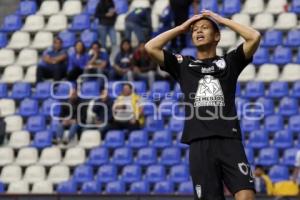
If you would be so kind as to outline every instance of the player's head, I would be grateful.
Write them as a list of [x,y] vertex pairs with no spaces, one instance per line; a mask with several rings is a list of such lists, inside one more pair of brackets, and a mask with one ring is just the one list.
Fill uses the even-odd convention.
[[204,16],[206,17],[202,17],[198,20],[192,24],[191,28],[192,36],[192,40],[195,46],[198,47],[213,46],[211,45],[217,46],[218,43],[220,39],[220,32],[218,24],[212,18],[208,17]]

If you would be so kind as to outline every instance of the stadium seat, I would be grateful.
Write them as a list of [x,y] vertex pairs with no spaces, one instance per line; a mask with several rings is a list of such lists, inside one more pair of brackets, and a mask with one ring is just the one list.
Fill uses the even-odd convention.
[[259,13],[263,12],[264,8],[265,4],[264,6],[264,1],[262,0],[246,0],[244,4],[244,6],[242,10],[243,13],[246,13],[254,15]]
[[115,149],[112,158],[111,163],[114,164],[121,166],[131,164],[133,162],[133,158],[132,151],[130,148],[126,147],[122,147]]
[[101,193],[101,184],[95,181],[87,181],[89,182],[84,182],[82,185],[81,190],[81,194],[96,194]]
[[254,152],[252,148],[246,147],[244,148],[247,159],[249,163],[250,164],[254,164]]
[[60,38],[61,38],[63,42],[63,46],[64,48],[68,48],[73,46],[75,45],[75,41],[76,41],[75,35],[74,33],[67,30],[65,30],[63,31],[58,34]]
[[16,181],[18,182],[13,182],[9,184],[7,191],[8,194],[24,194],[29,193],[29,184],[25,181]]
[[300,65],[296,64],[289,64],[285,65],[282,72],[281,71],[281,75],[279,79],[279,80],[284,81],[293,82],[291,81],[296,81],[300,80]]
[[62,14],[69,16],[73,16],[81,13],[82,11],[82,4],[80,0],[67,0],[69,1],[65,1],[62,8]]
[[13,84],[11,83],[14,83],[20,81],[22,81],[24,74],[22,67],[15,65],[17,66],[9,66],[5,68],[3,73],[1,81],[4,82]]
[[90,181],[94,180],[93,179],[93,168],[91,166],[83,165],[78,165],[80,166],[76,166],[75,170],[74,168],[73,180],[77,183],[82,183]]
[[67,181],[70,177],[70,170],[68,166],[62,165],[56,165],[51,167],[47,178],[47,181],[51,182],[55,184],[65,181]]
[[189,170],[188,166],[184,164],[179,164],[181,165],[176,165],[171,167],[170,172],[170,179],[172,182],[179,183],[184,182],[189,180]]
[[68,149],[67,150],[64,159],[63,158],[63,163],[69,166],[75,166],[84,163],[86,158],[85,157],[85,150],[83,148],[77,147],[73,147]]
[[275,47],[281,45],[283,40],[283,33],[282,31],[274,30],[270,29],[272,30],[268,30],[264,33],[264,37],[262,39],[261,46],[266,47]]
[[267,48],[259,48],[255,53],[253,57],[253,64],[258,65],[264,64],[265,63],[269,63],[270,60],[268,59],[270,58],[269,51]]
[[46,120],[44,116],[40,115],[35,115],[37,116],[30,116],[27,121],[26,129],[30,132],[35,132],[42,131],[46,129]]
[[53,192],[53,186],[51,182],[45,181],[41,181],[34,183],[32,187],[31,193],[34,194],[52,194]]
[[109,153],[107,148],[103,147],[96,147],[98,148],[94,148],[90,151],[89,156],[87,162],[89,164],[93,166],[100,166],[109,162]]
[[218,44],[219,47],[224,48],[229,48],[235,45],[237,40],[236,35],[236,33],[231,30],[227,29],[222,29],[221,32],[221,36],[222,36]]
[[263,82],[255,81],[250,81],[252,82],[248,82],[246,85],[244,97],[249,98],[257,98],[263,96],[264,96],[265,89],[264,84]]
[[160,100],[164,99],[166,95],[170,92],[170,86],[169,82],[165,81],[157,81],[155,82],[154,82],[150,91],[150,95],[151,99],[156,100]]
[[89,46],[90,48],[92,44],[98,40],[98,34],[95,32],[88,29],[86,30],[84,30],[81,34],[80,38],[81,40],[85,45],[85,46],[89,48]]
[[154,132],[156,131],[163,130],[164,126],[163,128],[164,124],[162,119],[155,119],[155,117],[150,116],[148,117],[147,117],[145,125],[145,129],[150,132]]
[[98,4],[101,0],[88,0],[85,8],[84,13],[88,14],[93,16],[95,14],[96,10],[96,8]]
[[19,109],[19,114],[22,116],[29,117],[27,116],[37,115],[39,111],[38,102],[36,100],[30,99],[23,99],[25,100],[21,101]]
[[181,152],[179,148],[175,147],[169,147],[162,150],[162,151],[160,163],[167,166],[175,165],[180,163],[181,161]]
[[275,148],[264,148],[259,151],[258,159],[256,163],[256,164],[264,166],[269,167],[278,163],[279,156],[278,155],[278,150]]
[[43,102],[41,108],[40,114],[44,115],[45,116],[59,116],[60,112],[61,112],[61,108],[59,104],[60,104],[59,101],[49,98],[50,99],[48,99],[44,101]]
[[0,34],[0,48],[4,48],[7,44],[8,40],[7,39],[7,34],[2,32]]
[[125,192],[125,183],[122,181],[112,181],[114,182],[110,182],[106,184],[105,192],[108,194],[124,194]]
[[158,111],[158,107],[152,100],[148,99],[143,99],[141,103],[141,104],[143,108],[143,114],[146,116],[153,116],[157,115]]
[[267,147],[269,144],[268,134],[263,130],[254,130],[256,131],[252,131],[249,136],[249,140],[247,146],[247,147],[257,149],[261,149]]
[[289,148],[293,146],[293,136],[291,132],[288,130],[287,129],[279,131],[274,134],[273,143],[273,147],[275,147],[281,149],[285,149]]
[[31,45],[31,49],[32,48],[40,50],[43,50],[49,47],[53,44],[53,34],[50,32],[44,31],[40,31],[36,33],[32,43]]
[[192,181],[187,181],[180,183],[178,187],[178,193],[184,195],[192,195],[194,190],[193,189],[193,185]]
[[184,125],[184,120],[182,120],[174,118],[174,120],[172,117],[168,125],[168,129],[172,132],[176,132],[177,133],[183,131]]
[[78,146],[82,147],[86,149],[90,149],[99,146],[101,143],[101,133],[97,130],[86,130],[82,132],[81,135],[78,145]]
[[191,56],[195,58],[197,55],[197,49],[193,47],[186,47],[188,48],[183,48],[180,53],[182,55],[187,56]]
[[75,182],[71,180],[67,181],[66,181],[58,183],[56,190],[57,193],[60,194],[68,194],[66,193],[76,194],[77,192],[77,186]]
[[31,142],[30,139],[30,134],[26,131],[15,131],[17,132],[12,132],[11,135],[8,146],[13,147],[11,148],[19,149],[23,147],[29,146],[30,142]]
[[[251,22],[250,15],[246,13],[237,13],[232,16],[232,20],[245,25],[248,26],[252,25],[251,24]],[[229,2],[233,2],[234,1],[226,0]]]
[[31,83],[31,84],[36,83],[36,76],[37,66],[33,66],[35,65],[28,67],[26,71],[26,73],[24,77],[24,82]]
[[50,97],[51,95],[51,84],[53,84],[49,81],[45,82],[43,82],[37,83],[37,84],[35,88],[35,92],[33,93],[33,97],[36,99],[46,99]]
[[241,9],[241,4],[240,0],[224,0],[222,5],[223,5],[222,9],[222,13],[225,15],[230,16],[236,13],[239,13]]
[[16,182],[21,180],[22,176],[22,170],[20,166],[18,165],[13,164],[11,165],[6,165],[2,168],[0,177],[1,181],[1,182],[6,183]]
[[274,103],[272,99],[268,98],[260,97],[260,98],[256,100],[256,104],[261,105],[263,107],[264,111],[264,116],[266,116],[274,114]]
[[300,96],[300,81],[295,81],[293,84],[293,86],[291,90],[291,96],[297,98],[299,98]]
[[151,147],[145,147],[138,150],[137,157],[135,163],[143,166],[147,166],[153,164],[155,164],[157,161],[157,152],[155,148]]
[[38,159],[38,150],[36,148],[32,147],[26,147],[19,150],[17,156],[15,160],[15,163],[21,166],[28,166],[37,163]]
[[289,30],[295,28],[297,25],[297,17],[296,13],[292,13],[288,12],[287,14],[287,12],[279,14],[279,15],[276,22],[274,26],[275,29],[282,30]]
[[[5,83],[0,83],[0,97],[3,101],[3,98],[6,98],[8,95],[8,85]],[[4,106],[2,107],[0,103],[1,111],[5,108]],[[7,115],[6,113],[5,115]]]
[[103,145],[106,147],[111,148],[116,148],[121,147],[123,146],[125,141],[124,140],[124,134],[126,134],[122,131],[115,130],[111,130],[107,132],[105,136],[105,140],[103,141],[105,141]]
[[3,184],[0,180],[0,193],[3,193],[4,191],[4,182]]
[[241,121],[241,128],[243,132],[251,132],[259,129],[260,125],[259,120],[244,118]]
[[182,99],[184,95],[183,92],[182,92],[179,84],[175,84],[173,92],[173,99],[179,101],[177,100],[181,100]]
[[288,84],[287,82],[275,81],[271,83],[269,87],[269,91],[267,96],[273,98],[281,98],[289,95],[289,89]]
[[271,167],[268,174],[272,181],[272,183],[276,183],[281,181],[285,181],[289,180],[289,171],[287,167],[285,166],[276,165]]
[[127,12],[129,8],[128,9],[129,5],[128,7],[128,1],[126,0],[113,0],[116,8],[116,12],[120,15],[121,14],[123,14]]
[[67,29],[68,25],[67,18],[66,16],[61,14],[56,14],[58,15],[52,15],[49,19],[47,24],[45,28],[46,31],[54,32],[65,31],[63,30]]
[[30,97],[31,93],[31,87],[29,83],[18,82],[14,84],[11,92],[11,96],[9,96],[13,99],[21,100],[22,99]]
[[80,14],[75,16],[74,15],[73,19],[70,29],[70,30],[75,31],[82,31],[86,29],[89,29],[90,27],[90,22],[89,15],[84,14]]
[[32,145],[33,146],[39,149],[44,149],[42,148],[48,147],[52,145],[52,133],[49,131],[39,131],[34,134],[34,137]]
[[241,82],[247,82],[255,79],[256,73],[255,66],[252,64],[248,64],[241,73],[238,78],[238,81]]
[[168,117],[173,116],[178,114],[179,105],[178,104],[175,100],[167,98],[163,100],[162,100],[159,105],[158,110],[158,112],[159,116],[166,117]]
[[59,147],[55,146],[50,146],[52,147],[47,147],[43,149],[40,156],[39,163],[40,164],[44,166],[52,166],[60,163],[62,159],[62,155],[61,150]]
[[80,98],[85,99],[89,99],[96,98],[100,96],[101,88],[100,83],[97,81],[85,81],[87,82],[83,82],[83,84],[81,86],[80,94]]
[[142,178],[142,170],[140,166],[138,165],[132,164],[134,165],[128,165],[124,166],[124,168],[122,170],[121,176],[123,177],[120,179],[126,183],[132,183],[138,181],[140,181]]
[[162,165],[151,165],[147,167],[145,175],[145,180],[146,180],[151,183],[160,182],[164,180],[165,180],[166,176],[166,170],[164,166]]
[[22,27],[22,19],[20,15],[19,15],[11,14],[13,15],[9,15],[5,17],[1,28],[0,30],[6,32],[14,32],[18,30]]
[[12,49],[15,50],[20,50],[29,46],[31,41],[30,40],[30,34],[26,32],[20,31],[16,31],[18,32],[14,32],[10,39],[10,40],[6,48]]
[[287,0],[271,0],[269,1],[268,2],[268,3],[266,7],[266,10],[265,11],[272,14],[279,14],[283,12],[285,12],[285,8],[288,4]]
[[148,182],[143,180],[144,181],[140,181],[134,182],[130,185],[129,193],[132,194],[146,194],[150,192],[150,186]]
[[19,54],[19,55],[15,64],[18,65],[23,66],[27,66],[36,65],[38,62],[38,53],[37,51],[33,49],[29,49],[25,48],[26,49],[22,49],[20,53]]
[[274,19],[273,14],[269,13],[262,12],[264,13],[260,13],[256,15],[255,14],[254,23],[253,21],[252,25],[255,29],[263,31],[263,30],[267,30],[273,27],[274,25]]
[[291,11],[296,13],[300,13],[300,2],[296,0],[292,0],[291,5]]
[[58,13],[60,10],[59,2],[56,0],[45,0],[47,1],[43,1],[38,12],[36,13],[38,14],[48,16],[50,16]]
[[154,186],[154,194],[173,194],[174,192],[174,186],[172,182],[167,180],[165,181],[157,182]]
[[300,115],[294,115],[293,117],[292,115],[289,119],[289,121],[288,126],[291,131],[294,132],[300,133],[300,122],[299,124],[300,119]]
[[268,116],[265,119],[264,127],[267,132],[275,132],[283,129],[283,117],[281,115],[277,115],[276,114]]
[[15,55],[14,51],[10,49],[7,49],[3,48],[5,49],[0,49],[0,65],[2,68],[8,66],[8,65],[12,65],[15,61]]
[[299,113],[299,109],[298,100],[294,98],[284,97],[284,98],[280,100],[279,107],[279,114],[283,115],[284,116],[290,116],[295,115]]
[[37,165],[30,165],[32,166],[28,166],[25,171],[24,176],[22,180],[27,182],[29,183],[33,183],[37,182],[44,181],[46,176],[46,171],[44,167],[45,166]]
[[0,155],[1,159],[0,162],[0,166],[2,167],[9,164],[12,164],[14,160],[14,153],[12,148],[10,147],[6,147],[2,146],[4,147],[0,147]]
[[300,36],[299,38],[300,33],[300,29],[294,29],[296,30],[291,30],[289,31],[285,41],[284,44],[285,46],[292,47],[299,47],[300,43]]
[[4,118],[4,119],[6,123],[6,132],[13,132],[22,130],[23,126],[23,120],[21,116],[17,115],[11,115]]
[[279,46],[275,48],[273,56],[272,63],[282,65],[288,63],[290,63],[292,60],[292,54],[291,49],[286,47]]
[[200,8],[203,9],[210,10],[214,12],[218,12],[218,4],[217,0],[202,0],[200,3]]
[[294,167],[296,160],[296,155],[299,150],[298,148],[288,148],[290,149],[285,149],[283,155],[281,163],[283,165],[291,167]]
[[142,148],[148,146],[148,133],[146,131],[140,130],[135,130],[137,131],[133,131],[129,134],[128,145],[129,147],[134,148]]
[[17,9],[16,14],[24,16],[32,15],[36,13],[37,9],[37,5],[35,1],[31,0],[26,0],[28,1],[21,1],[19,4],[18,11]]
[[45,25],[45,21],[43,16],[39,15],[31,15],[27,17],[26,18],[25,22],[22,28],[22,31],[29,32],[35,32],[39,31],[43,29]]
[[16,104],[14,100],[10,99],[6,99],[2,97],[1,96],[0,104],[1,116],[4,117],[11,115],[13,115],[16,111]]
[[[52,86],[53,90],[51,94],[52,98],[59,99],[68,99],[69,97],[70,92],[73,87],[71,83],[69,82],[61,82],[61,83],[54,85],[53,83]],[[56,86],[58,87],[55,87]]]
[[168,147],[172,145],[172,136],[171,132],[164,130],[162,131],[158,131],[153,134],[153,137],[151,145],[154,147],[159,148],[164,148]]
[[98,170],[96,177],[97,182],[100,183],[106,183],[117,180],[118,177],[116,176],[118,175],[117,168],[115,165],[107,164],[103,165],[101,165]]
[[145,82],[143,81],[133,81],[133,85],[135,93],[139,94],[140,95],[145,94],[147,91],[147,87]]

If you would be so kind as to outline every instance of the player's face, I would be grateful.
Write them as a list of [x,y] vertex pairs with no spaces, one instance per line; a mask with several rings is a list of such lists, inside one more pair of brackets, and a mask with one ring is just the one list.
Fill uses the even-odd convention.
[[192,40],[196,47],[200,47],[210,45],[215,44],[219,41],[220,37],[220,35],[213,27],[213,26],[209,20],[203,19],[198,21],[193,24],[192,29]]

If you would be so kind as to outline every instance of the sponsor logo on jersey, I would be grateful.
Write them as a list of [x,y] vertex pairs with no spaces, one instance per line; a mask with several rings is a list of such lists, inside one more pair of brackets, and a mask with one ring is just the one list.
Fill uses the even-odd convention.
[[183,62],[183,56],[179,54],[174,54],[177,60],[177,61],[179,64]]

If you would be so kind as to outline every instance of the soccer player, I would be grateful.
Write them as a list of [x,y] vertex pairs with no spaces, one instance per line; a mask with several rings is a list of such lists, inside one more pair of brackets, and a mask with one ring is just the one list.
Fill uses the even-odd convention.
[[[190,172],[192,177],[194,188],[194,199],[209,200],[224,200],[223,181],[237,200],[253,200],[255,197],[255,193],[253,176],[245,154],[241,139],[241,132],[235,106],[235,94],[237,78],[246,65],[250,63],[253,55],[258,47],[261,37],[259,32],[251,28],[240,24],[207,10],[203,10],[199,15],[195,15],[182,24],[155,37],[146,44],[146,49],[150,56],[160,65],[162,69],[170,73],[173,78],[178,81],[184,94],[184,100],[189,106],[185,106],[186,116],[194,116],[190,119],[185,121],[182,142],[190,145]],[[173,54],[163,49],[166,44],[174,38],[188,31],[192,32],[192,40],[197,49],[197,58],[177,54]],[[221,57],[216,55],[216,48],[221,36],[220,34],[219,25],[225,26],[231,29],[243,37],[245,41],[235,49]]]

